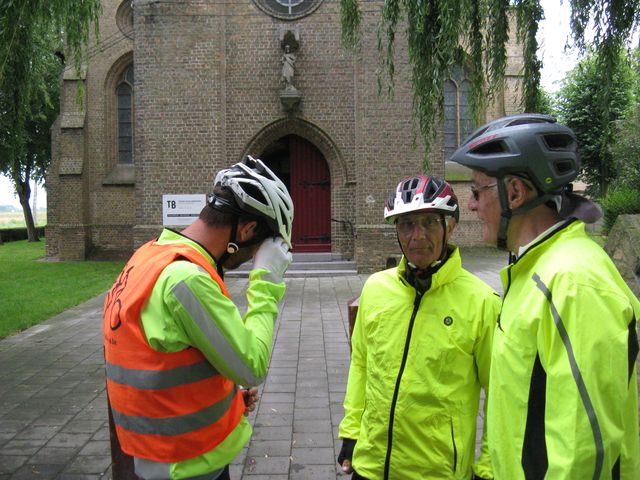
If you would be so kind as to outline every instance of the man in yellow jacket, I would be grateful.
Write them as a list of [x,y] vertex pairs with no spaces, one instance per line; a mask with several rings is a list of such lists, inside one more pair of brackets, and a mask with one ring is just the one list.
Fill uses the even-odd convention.
[[399,266],[372,275],[365,284],[360,299],[352,340],[352,355],[344,406],[346,414],[338,429],[343,445],[338,460],[346,473],[353,472],[353,479],[398,479],[409,480],[450,479],[493,478],[485,441],[479,461],[475,463],[476,427],[480,390],[488,386],[492,335],[500,307],[500,298],[489,286],[462,268],[458,248],[448,243],[459,216],[458,201],[449,184],[435,177],[417,175],[402,180],[386,204],[384,214],[387,221],[395,225],[399,243],[404,255]]
[[[180,232],[165,229],[159,238],[140,247],[130,259],[106,298],[103,325],[108,396],[118,439],[124,452],[133,457],[135,472],[141,479],[168,480],[193,478],[229,480],[228,466],[249,440],[252,430],[244,414],[247,391],[239,388],[259,385],[266,378],[279,302],[285,293],[283,275],[291,260],[290,248],[293,205],[286,186],[259,160],[248,157],[243,161],[217,174],[213,193],[197,220]],[[248,307],[244,319],[231,299],[223,281],[223,269],[234,268],[253,258],[247,293]]]
[[512,263],[501,272],[505,293],[502,311],[494,339],[487,417],[489,446],[496,479],[621,479],[636,480],[640,478],[640,458],[636,364],[638,351],[637,320],[640,316],[640,305],[605,252],[585,234],[585,222],[594,222],[600,215],[599,209],[587,199],[572,193],[570,183],[578,176],[580,165],[574,133],[547,115],[523,114],[501,118],[481,127],[454,154],[451,159],[473,169],[472,197],[469,206],[484,223],[483,240],[511,252]]

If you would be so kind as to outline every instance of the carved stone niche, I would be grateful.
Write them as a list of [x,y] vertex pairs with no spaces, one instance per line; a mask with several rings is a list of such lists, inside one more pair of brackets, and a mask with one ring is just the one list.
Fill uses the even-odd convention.
[[283,51],[282,61],[283,65],[282,76],[286,86],[279,92],[280,100],[284,110],[289,114],[292,114],[299,109],[300,104],[302,97],[302,93],[293,85],[294,65],[296,58],[295,54],[299,49],[300,45],[299,38],[299,31],[297,26],[292,29],[281,29],[279,33],[280,44]]

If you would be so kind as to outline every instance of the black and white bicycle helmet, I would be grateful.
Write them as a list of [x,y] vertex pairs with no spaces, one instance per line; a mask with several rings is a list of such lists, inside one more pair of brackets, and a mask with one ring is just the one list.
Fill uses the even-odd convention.
[[435,212],[447,216],[453,216],[457,222],[459,218],[459,209],[458,200],[451,186],[445,181],[436,177],[424,175],[415,175],[407,177],[399,182],[395,190],[389,197],[384,208],[384,218],[389,223],[394,224],[398,215],[418,211]]
[[[294,209],[291,197],[284,183],[260,160],[247,155],[242,162],[237,163],[228,169],[221,170],[216,176],[213,184],[229,188],[233,194],[238,207],[242,212],[264,218],[267,224],[275,234],[279,234],[291,248],[291,238]],[[209,201],[213,208],[218,207],[215,203],[221,200],[214,197]]]

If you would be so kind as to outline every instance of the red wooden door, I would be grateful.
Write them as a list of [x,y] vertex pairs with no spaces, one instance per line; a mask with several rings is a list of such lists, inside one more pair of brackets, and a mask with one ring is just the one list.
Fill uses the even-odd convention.
[[327,164],[324,158],[317,148],[302,138],[292,135],[289,139],[290,167],[290,179],[291,195],[294,203],[295,211],[292,233],[293,252],[331,252],[330,185],[330,176]]

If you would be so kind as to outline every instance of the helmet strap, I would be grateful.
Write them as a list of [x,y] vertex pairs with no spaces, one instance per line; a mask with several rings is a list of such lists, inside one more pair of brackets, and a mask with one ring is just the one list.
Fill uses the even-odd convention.
[[504,176],[497,178],[497,185],[500,204],[502,208],[497,240],[497,248],[501,250],[507,250],[507,235],[508,225],[512,215],[512,210],[508,207],[507,191],[504,180]]
[[225,261],[232,255],[238,252],[240,249],[249,247],[261,243],[265,238],[255,237],[242,242],[236,241],[238,224],[238,217],[235,217],[231,230],[230,236],[225,252],[221,255],[220,259],[216,261],[218,274],[223,278],[223,266]]
[[507,193],[507,189],[504,181],[504,177],[499,177],[497,180],[498,191],[501,208],[502,209],[498,234],[497,243],[497,248],[501,250],[508,250],[507,243],[507,232],[510,219],[514,216],[525,213],[535,208],[540,205],[545,203],[554,198],[554,194],[544,194],[517,208],[512,210],[508,205]]
[[442,213],[444,231],[443,238],[442,249],[440,257],[425,269],[421,269],[409,261],[402,247],[398,234],[396,233],[396,237],[401,251],[405,259],[407,268],[406,267],[405,276],[406,280],[421,294],[425,293],[431,286],[432,278],[433,274],[439,270],[448,258],[449,254],[446,241],[446,225],[444,221],[446,217]]
[[448,255],[447,242],[447,228],[448,226],[446,222],[446,218],[444,214],[440,213],[441,221],[443,228],[443,237],[440,258],[439,256],[439,261],[441,264],[444,263]]
[[230,236],[229,240],[227,243],[227,247],[224,252],[216,262],[217,272],[223,280],[224,274],[223,266],[225,261],[233,254],[237,253],[240,247],[236,242],[237,229],[238,225],[238,217],[234,216],[233,224],[232,224]]

